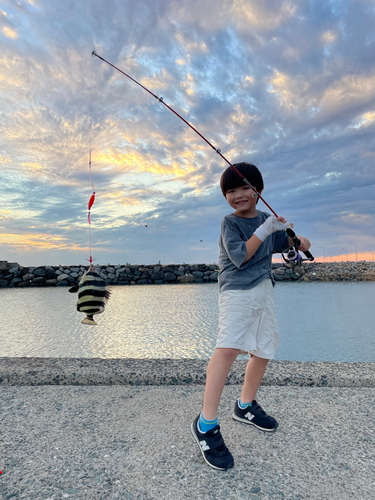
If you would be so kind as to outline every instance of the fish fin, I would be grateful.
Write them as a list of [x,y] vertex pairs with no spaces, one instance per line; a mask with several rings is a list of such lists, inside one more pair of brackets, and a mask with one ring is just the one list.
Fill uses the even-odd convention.
[[107,288],[104,293],[104,302],[106,305],[111,295],[111,289],[109,288]]
[[86,317],[85,319],[81,321],[82,324],[97,325],[97,324],[94,319],[90,319]]

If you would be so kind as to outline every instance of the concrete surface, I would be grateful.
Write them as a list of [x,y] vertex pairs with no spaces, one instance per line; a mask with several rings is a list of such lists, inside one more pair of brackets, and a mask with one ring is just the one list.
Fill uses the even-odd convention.
[[220,425],[225,440],[234,457],[235,467],[228,471],[214,471],[206,465],[190,433],[190,423],[201,409],[204,389],[203,385],[42,385],[38,386],[16,385],[0,385],[0,469],[4,470],[0,478],[0,499],[118,499],[209,499],[360,500],[373,500],[375,496],[375,387],[334,387],[311,385],[262,385],[257,398],[264,409],[278,420],[279,427],[275,434],[267,434],[235,421],[231,417],[235,401],[241,389],[236,383],[225,387],[219,410]]
[[[208,360],[192,359],[146,359],[52,358],[20,358],[0,358],[0,385],[137,385],[204,385]],[[349,387],[375,387],[375,363],[306,362],[270,361],[262,385],[296,386]],[[242,384],[247,360],[238,359],[233,364],[227,380],[227,384]]]

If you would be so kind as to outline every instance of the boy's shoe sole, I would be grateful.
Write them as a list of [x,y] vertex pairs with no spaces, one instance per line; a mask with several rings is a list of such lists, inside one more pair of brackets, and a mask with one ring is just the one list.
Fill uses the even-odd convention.
[[276,420],[268,415],[266,413],[257,402],[253,399],[252,406],[244,409],[240,408],[237,399],[235,406],[234,412],[232,418],[243,423],[254,426],[259,429],[266,432],[275,432],[278,426],[278,424]]
[[232,468],[234,464],[233,456],[231,454],[225,444],[220,431],[220,426],[218,425],[206,433],[201,433],[197,426],[200,415],[198,415],[191,425],[191,432],[198,445],[204,459],[207,464],[212,468],[216,470],[226,470]]

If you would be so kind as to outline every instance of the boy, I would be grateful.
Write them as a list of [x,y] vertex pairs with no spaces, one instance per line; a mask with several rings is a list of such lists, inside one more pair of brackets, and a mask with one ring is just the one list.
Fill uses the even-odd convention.
[[[219,244],[220,249],[219,298],[219,331],[216,347],[207,369],[203,411],[194,421],[191,426],[192,433],[207,464],[216,470],[223,470],[233,467],[234,461],[221,435],[217,417],[218,404],[231,366],[237,356],[248,352],[251,356],[246,369],[244,383],[241,397],[236,401],[233,416],[235,420],[254,426],[261,430],[270,432],[275,431],[278,425],[275,419],[267,415],[256,401],[255,397],[265,372],[269,360],[274,358],[278,342],[278,332],[276,320],[271,261],[273,252],[280,252],[294,244],[284,230],[289,226],[284,218],[272,216],[256,209],[258,198],[264,187],[262,175],[255,165],[243,162],[233,165],[256,188],[257,193],[242,181],[230,166],[222,175],[220,184],[223,194],[235,212],[225,216],[222,222]],[[304,252],[310,248],[310,243],[306,238],[298,236],[301,242],[299,249]]]

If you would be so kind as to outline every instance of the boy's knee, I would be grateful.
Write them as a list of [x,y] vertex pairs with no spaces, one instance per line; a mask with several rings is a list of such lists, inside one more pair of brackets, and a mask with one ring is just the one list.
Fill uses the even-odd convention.
[[234,361],[237,357],[240,351],[241,350],[230,348],[217,348],[221,357],[228,361]]
[[251,361],[251,364],[256,363],[256,364],[267,365],[270,359],[262,358],[253,354],[250,355],[249,364]]

